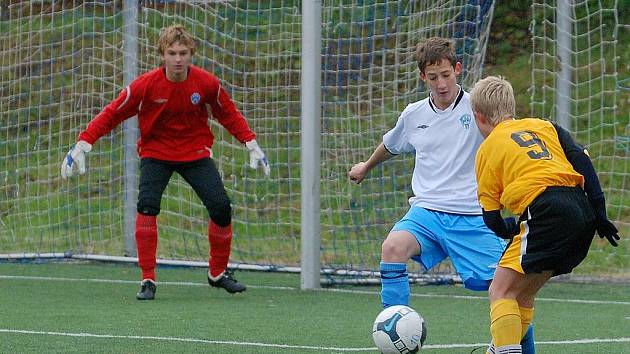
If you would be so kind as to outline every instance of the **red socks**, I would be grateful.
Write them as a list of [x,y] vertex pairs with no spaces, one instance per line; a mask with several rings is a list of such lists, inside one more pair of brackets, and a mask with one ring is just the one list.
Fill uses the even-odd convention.
[[[138,263],[142,271],[142,279],[147,279],[156,280],[155,267],[156,269],[156,257],[158,240],[157,221],[157,217],[138,213],[136,219],[136,232],[135,236],[136,240],[138,257]],[[208,238],[210,246],[209,259],[210,276],[216,277],[226,270],[228,263],[231,251],[232,229],[231,224],[227,226],[221,227],[210,220],[208,228]]]
[[142,279],[150,279],[154,281],[156,280],[155,270],[156,266],[156,257],[158,237],[157,226],[157,216],[147,215],[138,213],[136,219],[136,231],[135,235],[137,248],[138,259],[138,263],[142,271]]
[[228,263],[231,250],[232,230],[231,224],[223,227],[216,224],[210,220],[208,228],[208,237],[210,246],[209,259],[209,264],[210,274],[212,277],[216,277],[226,270]]

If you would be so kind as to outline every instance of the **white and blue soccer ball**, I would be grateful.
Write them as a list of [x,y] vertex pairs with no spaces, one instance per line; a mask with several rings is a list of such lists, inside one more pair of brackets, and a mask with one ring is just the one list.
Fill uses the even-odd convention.
[[387,308],[380,312],[374,321],[372,334],[374,342],[380,352],[384,354],[396,354],[417,353],[423,346],[427,334],[425,320],[415,310],[407,306],[399,305],[395,305]]

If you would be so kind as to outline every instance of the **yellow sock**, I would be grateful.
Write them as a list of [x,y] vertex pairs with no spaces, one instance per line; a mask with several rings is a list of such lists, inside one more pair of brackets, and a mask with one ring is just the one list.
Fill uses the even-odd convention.
[[520,312],[521,316],[521,324],[522,328],[521,333],[521,338],[523,338],[533,320],[534,314],[534,308],[529,308],[519,307]]
[[492,337],[492,341],[496,348],[502,347],[508,345],[515,345],[519,344],[522,337],[521,334],[522,327],[521,322],[521,316],[517,300],[507,299],[499,299],[491,304],[490,316],[491,318],[491,324],[490,329]]

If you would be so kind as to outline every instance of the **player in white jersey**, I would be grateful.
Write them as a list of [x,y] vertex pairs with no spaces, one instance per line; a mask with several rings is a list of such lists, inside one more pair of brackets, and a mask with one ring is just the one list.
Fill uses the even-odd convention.
[[[467,289],[484,291],[488,289],[498,262],[507,244],[485,225],[477,196],[477,187],[475,173],[475,155],[483,139],[477,128],[468,94],[457,83],[457,78],[462,71],[461,63],[456,60],[454,44],[448,39],[433,37],[418,45],[416,53],[421,78],[430,88],[430,96],[423,100],[408,105],[401,114],[394,128],[387,132],[368,160],[354,165],[349,172],[350,180],[359,184],[369,171],[382,162],[402,153],[415,153],[415,165],[412,178],[413,197],[409,201],[411,207],[405,216],[395,224],[383,242],[380,267],[382,289],[381,296],[383,307],[395,305],[408,305],[410,292],[406,262],[412,259],[429,271],[448,256]],[[523,340],[523,353],[534,354],[533,335],[531,329]]]
[[476,125],[470,109],[469,94],[455,84],[454,89],[455,98],[447,107],[445,102],[442,109],[432,102],[433,95],[421,101],[410,104],[401,114],[395,127],[383,136],[383,146],[392,156],[404,153],[415,153],[415,166],[412,178],[412,188],[414,196],[409,199],[410,205],[449,213],[471,215],[480,215],[481,211],[476,194],[476,185],[470,182],[470,178],[474,176],[474,159],[477,149],[484,138],[475,131]]

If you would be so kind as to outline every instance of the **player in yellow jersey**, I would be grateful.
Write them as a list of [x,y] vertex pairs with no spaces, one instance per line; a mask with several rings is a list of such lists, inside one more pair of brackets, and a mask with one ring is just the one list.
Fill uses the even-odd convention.
[[[489,290],[492,343],[487,352],[494,354],[521,353],[520,340],[533,318],[535,295],[551,277],[571,272],[586,256],[596,230],[601,237],[606,237],[613,246],[617,246],[618,230],[607,218],[604,196],[594,169],[585,149],[574,142],[568,131],[548,121],[531,118],[515,120],[515,101],[511,84],[502,78],[491,76],[479,81],[471,92],[471,103],[478,128],[485,139],[476,155],[476,172],[479,200],[483,210],[484,223],[498,235],[511,240],[499,263]],[[500,212],[503,207],[520,217],[503,219]]]

